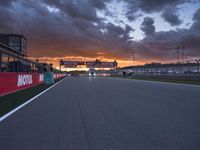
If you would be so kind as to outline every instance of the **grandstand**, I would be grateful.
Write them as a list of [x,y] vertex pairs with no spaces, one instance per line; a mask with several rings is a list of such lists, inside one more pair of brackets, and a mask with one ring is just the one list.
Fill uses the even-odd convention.
[[167,64],[155,63],[148,64],[137,66],[132,66],[121,68],[122,69],[127,70],[136,74],[200,74],[200,59],[195,59],[197,60],[193,60],[187,61],[183,63],[171,63]]

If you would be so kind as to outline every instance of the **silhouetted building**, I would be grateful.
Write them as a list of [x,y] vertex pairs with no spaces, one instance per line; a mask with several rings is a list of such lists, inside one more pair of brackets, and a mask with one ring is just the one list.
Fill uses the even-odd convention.
[[0,34],[0,43],[1,43],[11,48],[17,52],[19,54],[25,56],[27,55],[27,42],[26,38],[22,35],[14,34]]

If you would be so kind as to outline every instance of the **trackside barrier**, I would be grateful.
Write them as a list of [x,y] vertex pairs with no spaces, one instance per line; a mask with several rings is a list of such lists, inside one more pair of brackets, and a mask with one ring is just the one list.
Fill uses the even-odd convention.
[[54,79],[56,79],[66,76],[66,74],[54,74]]
[[[44,75],[40,73],[21,73],[5,72],[1,72],[0,75],[0,96],[6,95],[17,91],[20,90],[34,86],[35,86],[44,82]],[[65,74],[54,74],[54,77],[55,79],[60,78],[65,76]]]

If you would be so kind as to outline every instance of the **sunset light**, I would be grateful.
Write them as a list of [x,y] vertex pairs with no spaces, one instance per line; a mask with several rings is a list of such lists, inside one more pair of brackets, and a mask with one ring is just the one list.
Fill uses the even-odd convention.
[[200,0],[0,0],[0,150],[200,150]]

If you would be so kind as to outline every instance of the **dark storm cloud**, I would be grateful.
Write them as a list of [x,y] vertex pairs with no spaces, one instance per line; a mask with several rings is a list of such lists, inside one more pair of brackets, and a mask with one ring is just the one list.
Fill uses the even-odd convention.
[[112,0],[89,0],[89,3],[91,3],[93,7],[94,6],[95,8],[102,9],[106,7],[106,3],[107,3]]
[[[146,17],[143,22],[141,28],[144,32],[146,36],[142,41],[135,41],[130,37],[130,33],[135,31],[132,27],[122,22],[124,27],[115,25],[109,22],[105,23],[104,18],[100,18],[97,14],[97,10],[106,10],[106,3],[110,3],[110,0],[39,0],[36,1],[32,0],[6,0],[0,0],[0,32],[6,33],[10,33],[12,28],[12,32],[25,35],[28,39],[29,55],[36,57],[47,56],[51,57],[78,56],[97,57],[99,52],[105,53],[105,57],[125,58],[129,58],[130,52],[133,48],[137,50],[137,55],[141,58],[160,60],[160,58],[172,55],[170,50],[178,45],[184,43],[191,56],[200,56],[199,52],[200,21],[199,9],[195,14],[193,18],[193,23],[190,29],[180,29],[176,31],[160,32],[156,32],[153,19],[149,17]],[[179,0],[131,0],[123,0],[129,4],[129,7],[127,11],[128,13],[130,10],[130,17],[133,17],[131,13],[140,10],[150,13],[152,12],[164,10],[169,5],[177,5],[185,1]]]
[[200,21],[200,7],[195,13],[193,16],[193,20],[196,21]]
[[90,2],[89,4],[88,0],[67,0],[63,1],[59,0],[44,0],[44,2],[48,5],[52,6],[59,9],[68,15],[74,18],[82,18],[87,20],[96,21],[98,19],[96,13],[96,11],[94,7],[91,7]]
[[158,12],[162,11],[165,7],[172,6],[176,6],[180,4],[184,4],[183,3],[192,1],[194,0],[122,0],[128,4],[127,11],[127,13],[126,14],[128,19],[132,21],[132,20],[136,18],[137,15],[136,15],[139,10],[140,10],[147,13]]
[[129,21],[133,21],[137,18],[141,17],[142,15],[142,14],[135,12],[128,11],[126,14],[126,18],[127,17]]
[[14,17],[11,12],[7,4],[5,5],[0,4],[0,21],[1,19],[0,24],[0,32],[4,31],[5,32],[9,32],[11,30],[12,22],[14,21]]
[[1,0],[0,2],[0,6],[10,6],[11,5],[13,0]]
[[141,25],[141,29],[145,34],[146,36],[150,36],[154,34],[155,32],[154,20],[153,19],[149,17],[145,17],[143,20],[142,24]]
[[200,7],[195,13],[193,16],[193,21],[194,21],[191,27],[191,31],[195,34],[199,35],[200,37]]
[[190,29],[179,29],[175,31],[157,32],[154,33],[153,36],[148,36],[139,42],[135,42],[135,46],[137,50],[139,57],[141,57],[145,56],[146,59],[153,58],[153,59],[162,61],[163,60],[176,60],[176,47],[184,45],[185,49],[185,54],[188,58],[191,57],[199,57],[200,55],[200,9],[198,9],[195,13],[193,17],[194,22],[193,23]]
[[111,0],[63,0],[65,1],[59,0],[40,0],[42,1],[46,3],[46,4],[54,7],[59,9],[64,12],[70,16],[74,18],[79,18],[86,19],[90,21],[97,21],[99,20],[98,16],[97,18],[96,9],[104,9],[106,7],[106,3],[110,1]]
[[[11,24],[14,24],[13,32],[23,34],[27,37],[30,54],[37,57],[44,56],[50,56],[50,57],[71,55],[74,56],[85,56],[96,57],[98,52],[103,52],[109,57],[120,57],[127,54],[123,52],[130,49],[131,45],[129,33],[133,31],[131,27],[127,25],[123,28],[115,25],[111,23],[104,23],[104,21],[96,15],[96,9],[101,9],[105,7],[105,3],[108,0],[102,1],[82,0],[70,1],[72,0],[60,1],[48,0],[30,1],[23,0],[15,2],[10,6],[0,14],[0,18],[7,19],[7,21],[4,21],[4,27],[1,22],[0,32],[8,33],[6,28]],[[10,14],[11,18],[7,18],[8,14]]]
[[149,13],[151,12],[160,11],[167,6],[175,6],[182,3],[186,2],[186,0],[124,0],[126,1],[130,4],[130,8],[136,9],[140,9],[144,11]]
[[163,12],[162,16],[166,22],[167,22],[172,26],[177,26],[181,24],[182,22],[179,18],[178,14],[177,13],[177,9],[173,7],[167,7]]

